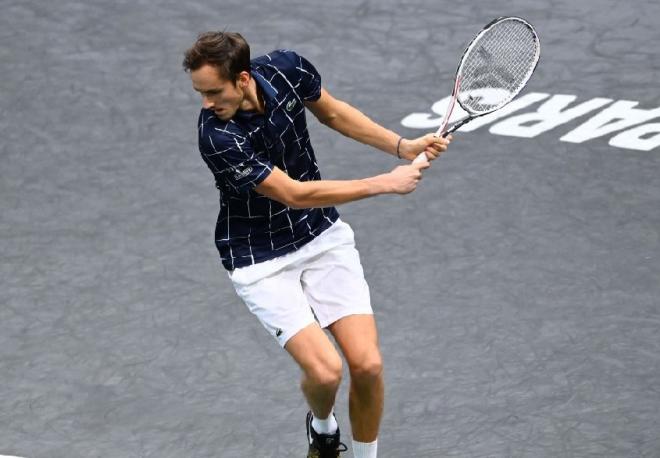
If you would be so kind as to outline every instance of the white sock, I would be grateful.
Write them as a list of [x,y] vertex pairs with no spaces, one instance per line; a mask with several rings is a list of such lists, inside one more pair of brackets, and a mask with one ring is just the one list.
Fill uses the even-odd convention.
[[314,416],[312,420],[312,427],[316,433],[328,435],[329,434],[333,434],[338,430],[338,425],[335,417],[332,411],[331,412],[327,419],[319,419]]
[[352,442],[354,458],[377,458],[377,440],[367,443],[360,442],[353,440]]

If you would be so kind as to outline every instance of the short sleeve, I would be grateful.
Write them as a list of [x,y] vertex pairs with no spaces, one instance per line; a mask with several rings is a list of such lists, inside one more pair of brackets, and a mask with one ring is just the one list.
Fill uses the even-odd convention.
[[254,151],[253,147],[246,138],[238,135],[206,128],[204,132],[200,132],[199,145],[201,154],[204,160],[213,173],[216,180],[216,186],[220,189],[241,193],[245,193],[252,190],[264,180],[271,173],[273,166],[270,161]]
[[293,83],[295,90],[303,101],[315,101],[319,99],[321,92],[321,76],[313,65],[304,57],[293,51],[287,50],[282,52],[291,67],[286,73],[290,74],[295,83]]

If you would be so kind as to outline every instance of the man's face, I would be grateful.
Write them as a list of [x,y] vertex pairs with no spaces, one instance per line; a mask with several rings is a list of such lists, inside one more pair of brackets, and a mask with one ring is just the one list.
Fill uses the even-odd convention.
[[203,107],[214,111],[217,117],[225,121],[229,120],[234,115],[244,101],[245,93],[241,75],[239,81],[235,83],[220,77],[218,70],[210,65],[204,65],[198,69],[190,72],[193,88],[202,95],[202,103]]

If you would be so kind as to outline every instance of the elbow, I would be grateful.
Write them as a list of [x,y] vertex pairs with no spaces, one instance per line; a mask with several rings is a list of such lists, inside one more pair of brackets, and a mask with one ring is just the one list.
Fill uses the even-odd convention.
[[297,210],[299,210],[309,208],[309,206],[303,205],[300,203],[293,203],[287,206],[292,209]]
[[300,209],[309,208],[306,204],[306,196],[304,191],[302,182],[294,181],[287,191],[282,196],[282,203],[288,207],[294,209]]
[[344,102],[338,101],[334,105],[327,110],[319,117],[319,121],[323,124],[327,126],[332,127],[336,125],[341,123],[346,116],[347,110],[349,109],[349,105]]
[[338,114],[333,112],[326,115],[320,118],[319,119],[319,123],[320,122],[324,125],[330,127],[334,124],[338,117],[339,117]]
[[269,196],[270,199],[274,200],[283,205],[289,208],[296,209],[301,209],[299,200],[294,196],[287,194],[280,195],[274,196]]
[[297,210],[309,208],[311,207],[307,201],[303,196],[290,196],[287,200],[285,204],[286,205],[290,208]]
[[292,179],[279,169],[275,167],[272,173],[256,186],[256,192],[284,206],[296,209],[308,208],[310,198],[309,194],[310,190],[310,186],[309,182],[303,182]]
[[313,207],[300,200],[301,201],[293,200],[289,200],[288,202],[284,203],[287,207],[296,210],[307,209]]

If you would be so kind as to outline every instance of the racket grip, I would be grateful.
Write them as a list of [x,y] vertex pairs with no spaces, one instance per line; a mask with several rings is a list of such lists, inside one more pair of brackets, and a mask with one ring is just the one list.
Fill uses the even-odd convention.
[[428,162],[425,152],[421,152],[412,162],[412,164],[415,164],[424,162]]

